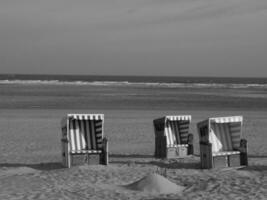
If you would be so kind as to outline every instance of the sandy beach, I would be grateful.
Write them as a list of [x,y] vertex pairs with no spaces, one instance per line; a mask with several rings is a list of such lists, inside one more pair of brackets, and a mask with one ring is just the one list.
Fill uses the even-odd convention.
[[[39,109],[26,110],[14,109],[12,110],[1,110],[0,120],[1,138],[0,177],[1,181],[0,194],[0,199],[266,199],[267,195],[266,189],[267,185],[267,159],[266,136],[267,128],[265,123],[267,112],[239,111],[188,111],[193,117],[192,125],[190,130],[195,136],[195,155],[185,159],[162,160],[153,158],[154,146],[154,134],[151,120],[161,115],[172,113],[172,111],[104,110],[43,110]],[[198,139],[195,123],[209,116],[231,114],[244,114],[244,136],[249,142],[249,166],[242,169],[235,169],[203,170],[199,169],[198,144]],[[105,135],[109,138],[110,146],[110,165],[102,166],[97,164],[76,166],[70,169],[65,169],[61,167],[60,122],[65,113],[105,113]],[[168,179],[179,186],[184,186],[185,190],[176,194],[160,194],[133,190],[123,187],[140,179],[150,173],[159,171],[161,169],[166,169],[166,175]]]

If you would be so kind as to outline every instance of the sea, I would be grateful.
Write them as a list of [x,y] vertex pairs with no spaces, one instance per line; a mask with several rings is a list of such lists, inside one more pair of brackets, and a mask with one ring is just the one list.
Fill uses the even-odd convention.
[[0,74],[0,109],[85,109],[103,109],[144,110],[188,110],[192,109],[205,110],[225,109],[232,110],[267,110],[267,78],[208,77],[178,77],[172,76],[168,77],[152,76],[107,76],[85,75],[43,75],[21,74]]

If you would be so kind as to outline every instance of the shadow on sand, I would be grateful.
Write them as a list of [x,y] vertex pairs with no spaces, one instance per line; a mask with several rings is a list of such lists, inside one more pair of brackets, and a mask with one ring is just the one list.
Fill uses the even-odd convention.
[[38,170],[47,171],[51,170],[62,169],[63,167],[61,163],[53,162],[49,162],[51,163],[45,163],[31,164],[15,163],[0,163],[0,168],[3,167],[27,167],[32,168]]
[[170,160],[162,159],[157,159],[152,155],[145,155],[135,154],[129,155],[121,154],[123,155],[117,154],[114,154],[110,155],[110,163],[119,164],[123,164],[130,165],[134,164],[145,165],[153,165],[157,167],[169,169],[200,169],[200,162],[199,157],[196,156],[192,157],[185,158],[169,159]]
[[249,158],[267,158],[267,155],[248,155]]
[[265,165],[251,165],[250,167],[250,165],[243,168],[239,169],[238,170],[242,171],[240,170],[247,171],[260,171],[261,172],[266,171],[267,173],[267,166]]
[[181,199],[176,197],[174,198],[158,198],[144,199],[145,200],[177,200]]
[[158,161],[153,161],[149,163],[152,165],[154,165],[161,168],[172,169],[200,169],[200,163],[198,162],[180,162],[166,163]]
[[110,154],[109,157],[112,158],[154,158],[154,157],[153,155],[149,155],[135,154]]

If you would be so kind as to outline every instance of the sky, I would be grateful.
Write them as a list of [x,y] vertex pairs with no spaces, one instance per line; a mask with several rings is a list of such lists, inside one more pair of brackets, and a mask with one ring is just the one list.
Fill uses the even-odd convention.
[[133,75],[178,76],[212,76],[267,77],[267,0],[261,0],[127,0],[1,0],[0,5],[0,73],[47,74],[73,74],[96,75]]

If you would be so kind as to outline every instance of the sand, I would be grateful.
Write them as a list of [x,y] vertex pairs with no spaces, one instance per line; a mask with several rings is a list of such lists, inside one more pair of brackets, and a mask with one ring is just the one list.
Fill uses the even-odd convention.
[[152,173],[148,175],[147,175],[139,180],[131,184],[124,186],[127,188],[133,190],[142,191],[150,193],[170,194],[181,193],[184,189],[184,187],[183,186],[179,186],[169,180],[163,176],[156,173]]
[[[261,167],[258,169],[250,169],[250,168],[239,170],[236,169],[220,170],[178,169],[167,169],[167,178],[177,185],[177,193],[173,193],[173,188],[166,188],[162,189],[162,184],[173,185],[165,179],[157,178],[147,178],[147,174],[157,168],[147,162],[147,164],[137,164],[134,166],[129,166],[125,164],[112,164],[108,167],[104,166],[92,165],[77,166],[70,169],[57,169],[48,171],[44,170],[33,170],[20,167],[5,169],[1,169],[1,189],[0,198],[3,199],[204,199],[266,199],[266,188],[267,184],[266,173],[266,167]],[[137,181],[129,187],[120,187],[126,185],[135,180]],[[183,192],[179,189],[186,188]],[[161,189],[158,188],[159,184]]]
[[[0,163],[0,199],[112,199],[222,199],[267,199],[267,159],[266,134],[267,130],[266,123],[267,113],[258,111],[216,111],[187,111],[194,117],[190,131],[195,135],[195,150],[198,155],[198,138],[195,127],[196,122],[208,116],[236,114],[243,114],[245,119],[244,126],[244,136],[249,140],[249,167],[238,169],[234,168],[215,170],[199,170],[199,159],[197,155],[184,159],[161,160],[153,158],[154,144],[154,134],[151,120],[164,114],[171,113],[173,111],[154,111],[90,110],[1,110],[0,117],[1,137],[0,146],[1,150]],[[61,167],[60,124],[61,117],[70,112],[85,113],[92,113],[96,112],[105,113],[105,135],[109,137],[110,147],[110,166],[92,165],[75,166],[68,170]],[[164,186],[167,180],[176,185],[179,189],[177,193],[161,192],[162,182]],[[157,178],[143,179],[150,174],[166,170],[166,180],[160,182]],[[121,187],[135,183],[133,188]],[[159,192],[150,191],[156,188]]]

